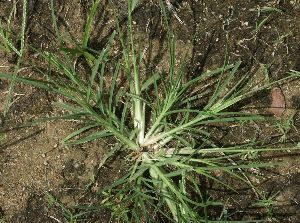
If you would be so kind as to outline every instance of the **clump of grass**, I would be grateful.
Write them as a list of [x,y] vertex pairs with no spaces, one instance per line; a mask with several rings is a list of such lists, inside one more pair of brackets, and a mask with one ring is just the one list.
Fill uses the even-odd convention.
[[[207,126],[212,123],[219,123],[223,125],[230,123],[236,124],[265,119],[261,116],[230,110],[233,106],[261,90],[271,87],[279,82],[268,83],[253,87],[249,76],[237,77],[241,61],[231,64],[224,63],[220,68],[200,74],[196,78],[186,80],[186,69],[184,65],[176,66],[175,59],[176,46],[174,35],[169,28],[168,36],[169,70],[165,73],[155,70],[148,74],[142,75],[141,70],[143,56],[136,43],[132,24],[132,13],[138,1],[128,0],[128,19],[127,30],[122,32],[115,13],[117,30],[112,33],[106,45],[100,52],[91,51],[87,48],[93,17],[100,1],[94,3],[86,26],[82,48],[94,57],[82,53],[91,67],[90,75],[87,80],[81,77],[74,67],[68,51],[62,51],[63,59],[49,51],[42,54],[50,66],[45,80],[39,80],[21,77],[13,77],[18,81],[64,96],[66,100],[55,104],[61,108],[70,112],[66,115],[52,118],[72,119],[81,120],[84,126],[67,136],[63,141],[64,145],[79,144],[108,137],[115,142],[101,162],[100,167],[111,157],[119,151],[127,151],[127,159],[131,166],[123,177],[101,191],[104,198],[101,203],[112,210],[113,217],[126,222],[208,222],[211,217],[208,209],[214,206],[222,206],[222,203],[207,199],[201,184],[201,179],[207,179],[233,190],[235,189],[220,179],[216,173],[221,171],[253,187],[251,182],[244,173],[246,169],[275,166],[275,163],[249,162],[239,158],[251,152],[259,152],[273,149],[261,147],[257,147],[253,144],[229,147],[221,147],[213,140],[212,133]],[[121,43],[122,58],[111,60],[112,47],[116,41],[116,35]],[[164,4],[160,1],[161,10],[167,27],[168,22]],[[299,76],[300,72],[292,71],[282,81]],[[110,70],[111,80],[107,87],[105,74]],[[59,36],[52,2],[54,27]],[[11,74],[0,74],[0,77],[12,79]],[[200,101],[206,101],[205,105],[200,106]],[[109,69],[109,64],[113,63],[113,70]]]
[[[12,32],[12,25],[14,12],[16,11],[16,3],[13,3],[13,7],[10,14],[6,25],[3,25],[0,21],[0,50],[2,50],[5,52],[9,53],[14,52],[17,56],[17,61],[15,66],[14,67],[14,72],[12,75],[11,82],[9,86],[8,94],[6,98],[6,100],[4,104],[3,115],[6,116],[8,112],[12,102],[15,83],[15,78],[20,68],[23,59],[23,55],[25,50],[25,35],[27,23],[27,0],[23,0],[22,3],[22,21],[20,34],[17,38]],[[20,47],[18,48],[14,43],[14,38],[16,38],[21,41],[20,42]]]

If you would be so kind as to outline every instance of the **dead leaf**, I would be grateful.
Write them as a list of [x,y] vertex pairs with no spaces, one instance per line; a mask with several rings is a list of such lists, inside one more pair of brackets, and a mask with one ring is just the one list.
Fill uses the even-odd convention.
[[271,95],[272,101],[271,106],[269,110],[269,111],[275,115],[275,117],[280,118],[284,112],[286,107],[285,97],[280,87],[274,87],[271,91]]

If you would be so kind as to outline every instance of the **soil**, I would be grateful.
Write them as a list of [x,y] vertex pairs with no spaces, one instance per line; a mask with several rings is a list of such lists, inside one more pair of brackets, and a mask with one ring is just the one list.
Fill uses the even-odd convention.
[[[73,205],[97,203],[99,189],[109,184],[122,175],[126,166],[122,160],[118,159],[110,163],[101,171],[96,171],[100,160],[111,145],[104,141],[98,141],[78,146],[63,147],[59,142],[78,127],[81,123],[62,121],[52,121],[29,127],[18,127],[22,123],[40,118],[63,114],[52,103],[63,98],[22,84],[16,84],[14,91],[13,103],[6,118],[0,116],[0,222],[13,223],[68,222],[57,203],[51,205],[49,193],[74,213],[79,212]],[[170,21],[176,37],[177,62],[188,61],[188,71],[187,76],[192,77],[199,75],[204,71],[222,66],[226,57],[229,62],[242,61],[241,75],[248,75],[253,78],[253,88],[268,79],[275,80],[283,78],[289,70],[300,70],[300,2],[296,0],[265,1],[247,0],[243,1],[237,0],[174,0],[170,1],[176,8],[177,19],[174,13],[170,13]],[[268,199],[274,195],[271,213],[265,207],[253,206],[255,195],[250,189],[239,186],[239,194],[229,194],[212,185],[208,185],[209,190],[218,192],[213,193],[216,197],[227,201],[226,210],[229,219],[238,221],[260,219],[265,219],[269,222],[300,222],[300,174],[299,153],[294,151],[278,153],[269,153],[259,157],[266,160],[281,160],[284,165],[268,170],[261,170],[256,185]],[[253,140],[272,142],[284,141],[286,146],[290,146],[299,141],[298,130],[300,126],[300,80],[294,80],[275,86],[282,94],[279,102],[272,95],[273,90],[269,89],[241,104],[240,108],[245,111],[275,116],[281,124],[288,120],[293,120],[293,126],[285,138],[274,123],[257,123],[251,126],[232,126],[225,136],[216,125],[216,135],[221,134],[223,144],[241,143]],[[166,31],[163,27],[158,1],[141,1],[134,13],[134,26],[140,45],[145,52],[145,72],[155,69],[164,69],[167,65]],[[28,0],[28,26],[26,32],[28,44],[40,50],[58,51],[57,39],[52,24],[50,5],[50,0]],[[68,32],[74,40],[80,41],[91,2],[86,0],[55,1],[59,29],[64,33]],[[109,7],[107,1],[103,1],[97,14],[89,46],[97,50],[101,48],[114,28]],[[19,75],[41,78],[31,67],[32,63],[44,66],[36,52],[28,47]],[[13,72],[16,62],[14,53],[0,52],[0,73]],[[101,209],[87,215],[79,222],[105,223],[110,222],[110,215],[107,210]],[[0,1],[0,22],[6,22],[15,1]],[[22,3],[18,0],[12,28],[15,33],[19,33],[22,13]],[[9,84],[6,80],[0,80],[0,110],[3,111]],[[120,11],[121,25],[124,26],[126,19],[126,1],[114,1]],[[279,115],[269,107],[276,103],[284,103],[284,112]],[[273,7],[281,11],[269,11]],[[92,188],[87,186],[92,182]]]

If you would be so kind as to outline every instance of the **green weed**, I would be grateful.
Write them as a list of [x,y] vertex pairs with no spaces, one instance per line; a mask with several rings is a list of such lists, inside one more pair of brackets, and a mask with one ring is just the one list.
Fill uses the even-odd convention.
[[[100,1],[94,1],[85,29],[81,49],[91,69],[88,79],[83,78],[74,67],[70,55],[71,49],[62,51],[62,57],[50,52],[42,52],[41,54],[49,65],[49,71],[42,74],[45,79],[39,80],[6,74],[0,74],[2,78],[12,79],[64,96],[65,100],[55,103],[59,107],[70,112],[64,116],[48,118],[39,121],[62,119],[80,120],[84,126],[62,139],[65,145],[79,144],[108,137],[114,144],[100,163],[100,167],[114,155],[121,151],[127,152],[126,159],[129,165],[126,174],[111,185],[101,190],[102,199],[101,204],[111,209],[114,218],[124,222],[209,222],[213,220],[210,211],[214,207],[221,208],[223,204],[210,198],[203,189],[201,179],[206,179],[225,188],[235,191],[233,187],[220,178],[217,173],[221,172],[242,182],[255,190],[252,183],[245,173],[251,168],[264,168],[276,166],[278,163],[243,159],[250,154],[265,151],[274,151],[283,150],[248,144],[229,147],[219,146],[212,136],[213,133],[208,126],[213,123],[224,125],[266,120],[263,116],[236,111],[232,111],[233,106],[260,91],[292,78],[299,78],[300,72],[292,71],[282,80],[251,86],[251,77],[246,75],[239,76],[241,61],[229,65],[226,59],[220,68],[200,74],[192,79],[187,79],[185,64],[176,65],[176,39],[168,23],[164,2],[159,0],[165,26],[168,30],[168,45],[169,65],[167,71],[154,70],[146,74],[142,73],[143,54],[139,51],[140,47],[134,36],[132,21],[132,13],[138,4],[138,0],[128,0],[128,21],[126,31],[122,30],[118,21],[118,12],[114,10],[116,29],[111,35],[103,49],[98,52],[87,48],[93,18]],[[57,26],[53,0],[51,2],[53,22],[57,34],[64,50],[64,42]],[[119,59],[112,56],[112,49],[117,41],[120,43],[122,55]],[[66,217],[74,222],[77,216],[58,203]],[[50,197],[52,204],[57,202]],[[205,105],[201,105],[200,101],[205,101]],[[229,222],[222,219],[217,222]],[[84,52],[94,52],[91,54],[84,54]]]

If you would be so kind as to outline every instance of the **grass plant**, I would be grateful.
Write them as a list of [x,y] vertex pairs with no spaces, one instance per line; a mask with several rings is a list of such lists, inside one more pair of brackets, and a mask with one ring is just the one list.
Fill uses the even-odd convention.
[[[112,210],[113,218],[125,222],[211,222],[210,209],[215,206],[222,207],[222,203],[210,199],[200,182],[208,180],[234,191],[236,189],[219,177],[218,173],[223,173],[253,187],[246,175],[248,169],[270,167],[277,164],[254,161],[249,162],[242,158],[251,153],[278,149],[263,147],[256,147],[255,143],[230,147],[224,147],[216,142],[209,127],[210,124],[217,123],[223,126],[266,119],[261,116],[232,110],[238,103],[262,90],[292,78],[299,77],[300,72],[292,71],[282,80],[251,87],[251,77],[245,74],[241,76],[239,72],[241,61],[229,65],[226,60],[220,68],[200,74],[192,79],[187,79],[185,64],[177,66],[175,55],[176,50],[175,37],[168,23],[167,14],[162,0],[160,3],[165,25],[168,29],[169,68],[166,72],[154,70],[146,74],[142,73],[142,62],[143,56],[135,39],[132,18],[132,13],[138,1],[128,0],[128,17],[127,30],[123,31],[118,22],[118,12],[115,13],[116,31],[112,33],[105,46],[100,52],[92,51],[92,57],[84,56],[91,67],[88,80],[81,76],[74,67],[69,51],[62,51],[62,56],[49,52],[43,52],[42,55],[49,65],[48,73],[41,72],[43,79],[34,79],[1,73],[0,77],[18,81],[64,96],[66,99],[55,104],[70,113],[59,117],[46,118],[43,120],[63,119],[80,120],[84,126],[66,137],[62,142],[66,145],[79,144],[108,137],[114,144],[100,163],[100,167],[111,157],[121,151],[126,151],[129,167],[124,176],[102,191],[102,204]],[[90,12],[83,37],[82,47],[89,52],[88,43],[93,18],[100,1],[95,1]],[[112,48],[118,40],[121,44],[122,57],[115,59],[112,55]],[[54,26],[58,35],[60,34],[57,24],[53,1],[51,1]]]
[[[14,72],[12,75],[11,81],[9,87],[8,93],[4,104],[3,114],[6,116],[12,103],[14,89],[15,83],[15,78],[20,68],[23,58],[23,56],[25,48],[25,35],[27,23],[27,0],[23,0],[22,3],[22,21],[20,34],[17,38],[12,32],[12,25],[14,12],[16,11],[16,3],[13,3],[13,7],[11,11],[10,15],[5,26],[4,25],[0,23],[0,49],[7,53],[12,52],[16,54],[17,56],[17,61],[14,67]],[[15,45],[13,40],[15,39],[20,40],[20,46],[19,48]]]
[[[53,208],[54,207],[59,210],[60,214],[61,212],[65,220],[69,223],[75,223],[80,222],[84,220],[86,215],[90,212],[88,211],[80,211],[77,213],[75,212],[77,211],[73,210],[77,208],[75,207],[72,209],[67,207],[57,200],[54,196],[49,193],[47,193],[47,199],[49,206],[49,208]],[[55,220],[58,220],[56,219],[52,218]]]

